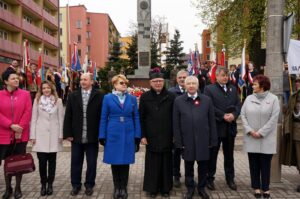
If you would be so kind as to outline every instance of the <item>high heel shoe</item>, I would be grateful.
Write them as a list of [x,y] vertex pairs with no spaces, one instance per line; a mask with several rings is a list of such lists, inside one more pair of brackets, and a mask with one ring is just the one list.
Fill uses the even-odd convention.
[[17,199],[22,198],[22,193],[20,187],[16,188],[15,187],[14,198]]
[[52,195],[53,193],[53,188],[52,184],[48,184],[47,191],[47,195]]
[[270,198],[270,193],[263,193],[263,198]]
[[5,190],[5,192],[2,197],[2,199],[9,199],[11,196],[13,192],[12,187],[9,187],[9,188]]
[[41,196],[45,196],[46,194],[46,185],[42,185],[41,188],[40,194]]

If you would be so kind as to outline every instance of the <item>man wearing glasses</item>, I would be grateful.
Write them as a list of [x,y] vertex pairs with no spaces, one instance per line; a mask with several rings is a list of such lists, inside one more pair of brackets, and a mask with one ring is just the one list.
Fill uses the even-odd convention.
[[[174,146],[172,152],[173,158],[173,176],[174,180],[173,181],[173,185],[176,187],[180,187],[180,179],[181,175],[180,171],[181,155],[181,150],[180,150],[175,147]],[[177,84],[176,86],[169,89],[169,91],[173,93],[176,97],[180,96],[185,93],[185,80],[188,75],[188,72],[185,70],[180,70],[177,74],[176,78]]]
[[172,142],[173,138],[172,133],[172,112],[175,96],[164,88],[164,84],[163,73],[155,69],[149,73],[151,90],[146,92],[141,95],[139,108],[141,124],[142,136],[141,143],[146,145],[145,170],[143,190],[149,193],[151,198],[155,198],[159,191],[163,197],[169,197],[169,193],[172,188]]

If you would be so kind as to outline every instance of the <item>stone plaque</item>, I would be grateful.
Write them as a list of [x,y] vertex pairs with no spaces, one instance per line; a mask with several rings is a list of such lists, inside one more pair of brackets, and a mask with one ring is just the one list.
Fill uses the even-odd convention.
[[139,66],[148,66],[150,65],[149,60],[150,62],[150,53],[148,52],[139,52]]

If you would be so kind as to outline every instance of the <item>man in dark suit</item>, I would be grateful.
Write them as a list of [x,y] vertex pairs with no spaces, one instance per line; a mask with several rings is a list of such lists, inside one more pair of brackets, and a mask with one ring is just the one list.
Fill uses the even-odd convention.
[[234,181],[235,174],[234,167],[234,143],[237,130],[236,120],[239,116],[241,107],[239,98],[236,87],[228,83],[229,77],[229,73],[227,68],[223,67],[218,67],[216,71],[216,83],[210,85],[205,88],[204,93],[205,94],[210,97],[214,105],[215,111],[216,122],[218,134],[219,139],[217,147],[213,147],[211,150],[211,154],[209,163],[208,180],[207,187],[212,190],[215,190],[214,182],[216,170],[218,152],[221,144],[222,143],[223,152],[224,156],[224,166],[226,181],[229,187],[233,190],[237,190],[237,187]]
[[185,184],[188,190],[185,196],[186,199],[191,199],[194,194],[195,185],[194,178],[194,162],[197,161],[198,167],[198,184],[197,188],[200,196],[205,199],[208,199],[209,197],[205,190],[207,176],[208,162],[210,154],[209,149],[210,147],[217,146],[218,142],[214,111],[214,107],[210,98],[198,92],[199,83],[197,77],[193,76],[190,76],[185,79],[185,85],[187,93],[180,96],[175,99],[173,111],[173,126],[175,146],[179,149],[183,151],[183,157],[185,165]]
[[[173,156],[173,178],[174,176],[173,185],[176,187],[180,187],[180,179],[181,175],[180,172],[181,154],[181,150],[173,146],[172,154]],[[177,84],[175,87],[172,87],[168,90],[171,92],[177,97],[180,96],[185,93],[185,80],[188,75],[188,72],[185,70],[180,70],[177,74],[176,78]]]
[[81,188],[81,181],[82,169],[84,157],[84,153],[86,154],[87,166],[86,177],[84,185],[86,189],[85,194],[89,196],[93,194],[93,187],[95,186],[96,168],[98,153],[98,149],[99,145],[98,142],[99,122],[101,114],[101,110],[103,95],[99,91],[92,88],[93,82],[93,76],[89,73],[85,73],[81,75],[80,84],[81,88],[75,91],[69,95],[66,107],[63,131],[64,135],[64,138],[71,142],[71,183],[73,188],[70,195],[74,196],[78,194]]

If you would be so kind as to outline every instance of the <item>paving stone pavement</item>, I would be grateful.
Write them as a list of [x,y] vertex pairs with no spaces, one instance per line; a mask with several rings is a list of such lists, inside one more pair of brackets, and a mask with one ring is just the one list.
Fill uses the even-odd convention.
[[[250,185],[250,181],[247,156],[242,150],[235,150],[236,182],[238,186],[238,191],[232,191],[226,186],[223,168],[223,155],[220,153],[218,161],[218,167],[216,177],[216,191],[209,191],[211,198],[221,199],[226,198],[230,199],[241,198],[254,198]],[[58,152],[56,178],[54,184],[54,194],[50,197],[46,198],[59,198],[57,199],[71,198],[70,193],[71,189],[70,180],[70,152]],[[84,195],[84,189],[82,189],[79,195],[73,198],[109,199],[112,199],[113,185],[110,166],[102,163],[103,152],[99,152],[98,160],[96,184],[93,195],[89,197]],[[271,192],[272,198],[280,199],[283,198],[300,198],[300,194],[295,191],[297,184],[300,184],[300,177],[299,173],[295,167],[283,167],[282,168],[282,183],[271,183]],[[129,199],[141,199],[148,198],[146,194],[142,189],[144,166],[144,157],[145,153],[143,147],[142,150],[136,154],[136,163],[130,167],[130,174],[128,187]],[[29,199],[44,198],[40,196],[40,188],[39,175],[38,170],[29,174],[25,174],[23,178],[22,185],[23,198]],[[184,176],[180,179],[182,183],[181,188],[173,188],[173,189],[169,198],[174,199],[182,199],[186,190],[183,183],[184,181]],[[4,181],[3,170],[1,167],[0,172],[0,194],[4,193],[5,186]],[[38,163],[35,152],[33,154],[35,160],[36,166],[38,169]],[[84,179],[86,167],[84,165],[83,178]],[[196,192],[194,198],[200,198]],[[182,170],[181,169],[183,175],[183,164],[181,164]],[[163,197],[159,196],[156,198],[159,199]]]

